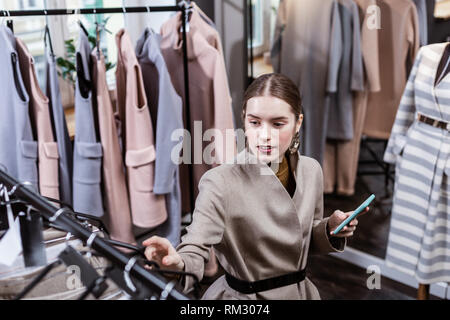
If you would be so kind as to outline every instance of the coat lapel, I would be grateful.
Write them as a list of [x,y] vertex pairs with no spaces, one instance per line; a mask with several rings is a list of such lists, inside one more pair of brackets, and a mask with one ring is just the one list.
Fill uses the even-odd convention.
[[289,154],[290,168],[294,168],[293,174],[296,184],[294,195],[292,198],[276,175],[272,168],[258,159],[252,152],[246,148],[237,155],[237,163],[243,165],[255,176],[271,176],[270,180],[275,188],[279,189],[279,194],[292,204],[293,210],[297,213],[299,208],[298,206],[298,202],[303,192],[303,187],[300,166],[300,162],[299,160],[300,156],[298,151],[293,154]]

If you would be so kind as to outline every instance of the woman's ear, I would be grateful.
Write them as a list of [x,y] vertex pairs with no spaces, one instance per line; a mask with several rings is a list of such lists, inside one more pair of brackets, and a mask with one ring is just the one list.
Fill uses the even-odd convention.
[[300,114],[298,120],[296,122],[296,127],[295,131],[298,132],[300,130],[303,120],[303,114]]

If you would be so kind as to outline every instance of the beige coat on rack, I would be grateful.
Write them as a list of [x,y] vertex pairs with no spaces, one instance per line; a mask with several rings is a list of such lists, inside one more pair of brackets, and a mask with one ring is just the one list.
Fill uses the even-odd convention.
[[380,64],[380,78],[381,90],[377,92],[371,92],[368,98],[368,102],[364,128],[363,133],[370,137],[381,139],[388,139],[390,135],[399,104],[408,79],[408,75],[413,65],[415,57],[419,48],[419,28],[417,10],[412,0],[381,0],[376,2],[380,9],[380,13],[381,25],[378,33],[379,37],[378,45]]
[[97,48],[94,48],[91,54],[93,66],[93,78],[96,95],[96,105],[98,117],[100,138],[103,150],[103,173],[104,201],[106,205],[106,222],[112,239],[128,243],[135,243],[132,226],[128,193],[124,168],[117,131],[113,108],[106,80],[106,71],[103,54],[100,52],[100,59],[97,58]]
[[[191,124],[186,124],[186,117],[184,113],[185,129],[192,129],[191,135],[193,143],[203,137],[206,130],[214,128],[220,130],[224,138],[228,129],[234,129],[231,101],[226,71],[223,58],[217,37],[218,36],[207,23],[203,21],[198,12],[194,10],[189,22],[190,29],[187,35],[187,47],[189,75],[190,113]],[[183,60],[182,37],[179,31],[181,26],[181,13],[177,13],[161,27],[161,51],[163,55],[175,89],[185,102],[184,72],[182,72]],[[198,182],[204,173],[216,165],[225,162],[225,155],[230,155],[231,159],[235,156],[235,138],[228,135],[226,140],[233,143],[228,144],[224,141],[224,148],[219,148],[214,142],[216,161],[212,164],[207,164],[202,156],[202,163],[190,165],[180,164],[180,183],[182,194],[182,207],[184,213],[192,212],[193,206],[190,200],[190,193],[194,192],[194,199],[198,196]],[[202,136],[194,136],[194,121],[201,121],[202,128],[201,132]],[[202,153],[209,145],[211,141],[202,141],[200,146]],[[193,170],[193,185],[189,185],[189,170]],[[184,139],[184,143],[189,143],[189,139]],[[194,151],[194,143],[190,149]],[[211,45],[215,44],[217,48]]]
[[39,86],[36,76],[33,56],[31,55],[23,41],[17,38],[16,41],[20,67],[25,86],[30,98],[31,122],[34,129],[35,138],[38,140],[38,150],[39,154],[38,159],[39,185],[40,195],[59,200],[59,176],[58,161],[59,157],[57,144],[53,134],[49,108],[49,100],[42,91]]
[[154,135],[143,82],[140,66],[136,57],[134,48],[128,33],[122,28],[116,35],[116,41],[118,49],[118,54],[116,75],[119,116],[121,114],[122,127],[125,123],[123,134],[124,134],[125,163],[127,168],[128,188],[130,200],[133,225],[144,228],[156,227],[167,219],[167,213],[164,195],[157,195],[153,193],[156,152],[154,142]]
[[[334,238],[331,243],[327,236],[326,229],[328,218],[323,219],[323,180],[321,168],[317,161],[296,153],[289,157],[297,186],[292,199],[275,174],[266,164],[256,163],[255,156],[243,149],[238,155],[234,164],[225,164],[208,171],[202,178],[199,187],[200,191],[193,215],[193,221],[177,249],[185,264],[185,271],[195,273],[200,279],[203,275],[205,263],[209,258],[209,248],[213,246],[219,261],[226,271],[232,275],[243,280],[256,281],[297,271],[307,267],[308,254],[323,254],[342,251],[346,243],[345,238]],[[320,299],[320,295],[312,282],[306,278],[303,282],[255,294],[245,295],[230,288],[223,276],[215,281],[204,295],[203,299]],[[192,278],[186,277],[185,290],[189,289],[193,284]],[[265,170],[266,174],[262,175],[261,170]]]

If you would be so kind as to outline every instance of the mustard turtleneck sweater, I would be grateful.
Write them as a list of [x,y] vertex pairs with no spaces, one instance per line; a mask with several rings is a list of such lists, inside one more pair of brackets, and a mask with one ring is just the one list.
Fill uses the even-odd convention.
[[286,189],[290,195],[292,197],[293,197],[295,190],[295,179],[294,179],[292,170],[291,170],[289,162],[286,155],[283,158],[282,162],[280,163],[279,168],[276,174],[276,175],[280,181]]

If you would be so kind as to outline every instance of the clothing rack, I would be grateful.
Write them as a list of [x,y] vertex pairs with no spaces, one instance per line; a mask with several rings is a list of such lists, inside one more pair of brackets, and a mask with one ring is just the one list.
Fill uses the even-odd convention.
[[376,165],[382,170],[363,170],[359,169],[357,173],[358,176],[371,175],[384,175],[385,181],[385,195],[383,199],[391,199],[391,194],[389,191],[389,181],[395,182],[391,164],[386,163],[380,158],[376,152],[370,145],[370,143],[383,143],[384,149],[385,150],[387,146],[387,140],[382,140],[370,138],[363,136],[361,139],[361,147],[367,150],[372,158],[372,160],[359,160],[358,164],[359,168],[362,165]]
[[153,292],[161,292],[161,297],[179,300],[188,300],[189,298],[180,291],[175,285],[173,281],[168,281],[163,277],[146,269],[138,264],[132,264],[134,257],[129,257],[106,242],[106,241],[76,222],[71,217],[73,211],[67,208],[59,209],[53,205],[43,197],[30,189],[29,189],[1,170],[0,171],[0,183],[10,190],[9,195],[17,198],[25,202],[34,208],[44,217],[48,220],[58,224],[62,228],[76,237],[89,244],[89,247],[95,250],[110,261],[116,266],[123,270],[129,270],[129,274],[134,277]]
[[[28,10],[0,10],[1,16],[5,17],[22,16],[39,16],[62,15],[95,14],[109,14],[120,13],[124,14],[129,13],[140,13],[181,11],[182,15],[182,35],[183,41],[182,45],[183,57],[184,82],[185,94],[185,107],[184,111],[186,118],[187,129],[192,133],[190,114],[189,74],[188,65],[187,43],[186,30],[186,23],[188,19],[189,12],[192,7],[189,1],[182,1],[179,5],[171,6],[145,6],[123,7],[99,8],[82,8],[70,9],[64,8],[60,9]],[[189,185],[193,186],[193,173],[189,169]],[[195,203],[193,191],[190,193],[191,203]]]

